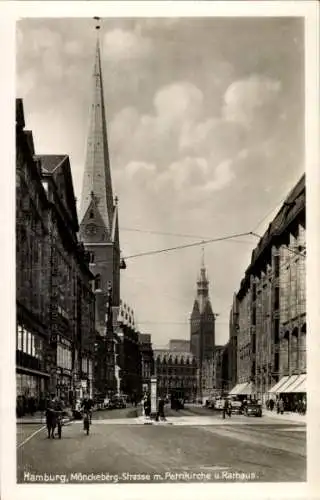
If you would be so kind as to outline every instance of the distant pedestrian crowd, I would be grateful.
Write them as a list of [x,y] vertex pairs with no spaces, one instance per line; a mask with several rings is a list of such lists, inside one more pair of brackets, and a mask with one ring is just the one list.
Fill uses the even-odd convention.
[[[42,394],[38,397],[31,395],[24,394],[26,395],[18,395],[16,399],[16,415],[18,419],[26,415],[30,415],[33,416],[37,412],[45,412],[48,406],[48,402],[53,398],[50,394]],[[63,405],[66,406],[66,402],[65,402],[62,397]]]
[[266,408],[271,411],[275,411],[278,413],[282,414],[286,411],[291,412],[295,412],[304,416],[306,413],[307,406],[305,397],[299,398],[286,398],[278,397],[275,399],[271,398],[266,401]]

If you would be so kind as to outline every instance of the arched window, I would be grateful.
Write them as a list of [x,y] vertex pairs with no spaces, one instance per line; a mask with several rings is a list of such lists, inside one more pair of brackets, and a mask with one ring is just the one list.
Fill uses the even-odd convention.
[[97,274],[95,277],[95,290],[101,289],[101,278],[100,274]]

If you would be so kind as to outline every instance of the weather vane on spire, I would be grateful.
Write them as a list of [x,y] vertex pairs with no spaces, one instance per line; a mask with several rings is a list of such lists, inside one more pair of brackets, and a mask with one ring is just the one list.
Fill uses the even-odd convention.
[[93,18],[96,22],[95,28],[96,30],[100,30],[100,28],[101,18],[97,16],[93,17]]

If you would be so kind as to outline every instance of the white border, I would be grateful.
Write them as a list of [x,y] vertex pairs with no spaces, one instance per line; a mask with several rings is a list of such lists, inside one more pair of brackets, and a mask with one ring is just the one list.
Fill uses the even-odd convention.
[[[316,1],[222,2],[150,2],[146,1],[108,2],[48,2],[0,2],[0,43],[4,56],[1,64],[0,115],[2,147],[1,166],[1,223],[2,241],[1,248],[4,278],[1,301],[2,314],[1,389],[1,476],[2,499],[43,498],[83,497],[122,499],[140,499],[166,495],[174,499],[199,497],[206,498],[244,498],[249,499],[266,498],[289,499],[318,497],[316,488],[319,463],[317,455],[320,448],[319,429],[315,424],[319,419],[319,404],[315,390],[319,376],[319,303],[320,251],[319,238],[320,216],[319,194],[320,188],[320,173],[318,149],[319,127],[319,27],[319,9]],[[25,17],[91,17],[95,15],[103,17],[168,17],[235,16],[251,17],[256,16],[304,16],[306,21],[306,154],[307,176],[307,238],[308,246],[307,269],[308,325],[308,388],[311,392],[308,402],[310,413],[315,417],[308,420],[308,483],[244,484],[210,484],[156,485],[124,485],[74,486],[16,485],[15,446],[16,427],[14,405],[9,406],[14,393],[15,319],[14,215],[15,211],[14,194],[14,158],[15,152],[13,111],[15,102],[14,70],[15,52],[14,38],[15,19]]]

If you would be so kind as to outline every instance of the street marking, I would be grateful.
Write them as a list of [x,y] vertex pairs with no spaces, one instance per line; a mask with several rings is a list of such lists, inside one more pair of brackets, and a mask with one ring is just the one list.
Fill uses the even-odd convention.
[[17,446],[17,450],[18,449],[25,444],[37,434],[41,431],[47,428],[45,427],[47,426],[42,426],[41,428],[37,430],[29,436],[21,443]]

